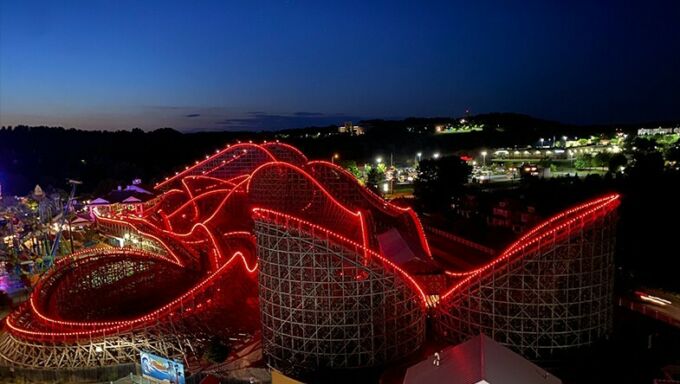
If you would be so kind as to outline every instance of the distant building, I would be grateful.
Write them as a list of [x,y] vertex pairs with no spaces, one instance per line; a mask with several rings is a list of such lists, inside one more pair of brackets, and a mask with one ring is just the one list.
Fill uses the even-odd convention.
[[363,127],[355,125],[350,121],[351,122],[345,122],[344,125],[338,127],[338,133],[344,134],[357,135],[355,136],[362,135],[365,133],[365,132]]
[[122,213],[140,215],[144,214],[144,205],[155,197],[153,193],[141,187],[139,182],[133,182],[133,185],[129,185],[124,188],[120,186],[116,189],[103,196],[94,199],[86,203],[88,211],[93,218],[95,214],[102,215],[118,214]]
[[642,128],[638,129],[637,134],[638,136],[657,135],[663,135],[676,133],[680,133],[680,127],[672,128],[665,128],[660,127],[656,128]]
[[467,194],[456,199],[452,207],[458,215],[467,219],[471,219],[477,217],[485,221],[488,227],[497,227],[509,229],[516,233],[521,233],[531,228],[541,220],[541,216],[537,212],[534,206],[528,205],[521,200],[512,198],[505,198],[498,200],[491,199],[491,200],[480,198],[480,196],[472,194]]
[[478,196],[471,194],[467,194],[461,197],[456,198],[455,202],[452,207],[459,216],[469,219],[479,214],[480,210],[480,204]]
[[408,384],[442,383],[461,384],[560,384],[561,380],[504,346],[484,335],[478,335],[460,344],[445,349],[436,353],[429,358],[408,368],[403,383]]
[[487,222],[490,226],[507,228],[516,233],[521,233],[529,229],[539,222],[540,217],[536,212],[535,207],[531,206],[525,206],[517,200],[509,199],[504,199],[499,201],[493,206],[491,215],[487,218]]
[[78,230],[82,230],[86,228],[91,227],[94,223],[91,217],[87,215],[83,214],[78,214],[68,222],[71,227],[71,230],[75,231]]

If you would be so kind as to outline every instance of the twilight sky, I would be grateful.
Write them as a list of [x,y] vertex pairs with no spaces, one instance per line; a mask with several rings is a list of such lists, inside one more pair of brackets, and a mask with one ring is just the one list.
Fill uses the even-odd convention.
[[0,125],[57,125],[87,129],[152,129],[168,126],[183,130],[275,129],[335,123],[364,118],[395,118],[411,116],[461,116],[468,107],[472,113],[515,112],[573,123],[601,123],[680,119],[680,0],[650,0],[398,1],[240,1],[140,1],[110,0],[56,1],[0,0]]

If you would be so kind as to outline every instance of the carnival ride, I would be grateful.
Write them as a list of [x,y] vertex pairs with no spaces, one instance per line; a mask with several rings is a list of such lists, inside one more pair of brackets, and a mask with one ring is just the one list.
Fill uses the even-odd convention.
[[[575,207],[551,218],[521,238],[490,263],[472,271],[445,271],[432,256],[421,223],[413,210],[396,206],[373,194],[342,168],[324,161],[308,161],[303,153],[290,145],[274,142],[261,144],[245,143],[230,145],[156,185],[160,196],[148,202],[143,214],[97,215],[99,229],[122,240],[122,248],[88,249],[58,260],[35,288],[29,300],[5,318],[5,331],[0,334],[0,360],[3,365],[39,369],[68,369],[133,363],[141,350],[191,362],[202,348],[200,335],[213,334],[225,337],[238,333],[261,334],[263,351],[268,364],[292,374],[324,368],[354,368],[380,366],[413,353],[425,341],[427,313],[435,313],[436,329],[452,340],[482,331],[523,352],[542,355],[546,342],[555,348],[587,344],[608,330],[610,319],[613,217],[620,196],[613,194]],[[434,275],[447,283],[445,291],[427,281]]]
[[508,247],[493,261],[477,269],[463,273],[446,272],[449,276],[461,279],[441,295],[442,304],[437,310],[436,329],[453,343],[483,333],[533,359],[549,358],[559,351],[589,345],[611,331],[613,318],[613,293],[616,222],[615,210],[619,203],[619,196],[614,194],[597,199],[564,211],[537,226]]

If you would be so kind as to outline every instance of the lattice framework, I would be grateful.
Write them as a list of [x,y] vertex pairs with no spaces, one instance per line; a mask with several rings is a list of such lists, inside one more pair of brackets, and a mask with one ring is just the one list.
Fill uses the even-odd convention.
[[[97,218],[100,228],[114,237],[132,237],[125,250],[88,250],[56,263],[56,272],[46,275],[29,302],[8,316],[0,341],[0,360],[19,367],[56,369],[136,362],[138,348],[173,357],[186,352],[187,340],[205,332],[251,327],[258,322],[245,315],[246,308],[258,306],[253,278],[258,270],[264,349],[271,364],[293,373],[319,368],[373,367],[400,358],[418,349],[425,337],[426,305],[437,306],[437,330],[454,341],[482,331],[530,356],[542,357],[558,349],[587,345],[611,328],[611,262],[618,195],[610,195],[562,212],[529,232],[488,265],[466,272],[443,271],[451,288],[427,298],[417,276],[380,251],[377,235],[396,227],[423,267],[431,264],[431,254],[419,220],[412,210],[391,205],[356,182],[346,171],[329,162],[309,161],[298,149],[282,143],[242,143],[221,150],[155,187],[164,193],[146,204],[143,216],[115,212]],[[116,316],[115,307],[144,289],[168,292],[171,302],[142,310],[131,318]],[[98,313],[87,294],[103,287],[111,288],[101,292],[109,307]],[[190,284],[166,289],[178,273],[185,275]],[[56,306],[72,298],[68,311],[61,311]],[[217,319],[219,324],[207,324],[205,319]],[[73,315],[82,307],[82,318]],[[222,311],[223,317],[207,316]]]
[[522,248],[518,254],[493,265],[476,279],[472,279],[457,290],[439,309],[437,323],[438,331],[453,342],[458,342],[476,334],[483,333],[531,358],[546,358],[560,350],[588,345],[610,332],[612,325],[612,304],[616,215],[610,208],[596,214],[567,222],[558,230],[529,247]]
[[411,354],[421,346],[425,336],[424,311],[421,300],[411,288],[394,273],[375,261],[364,266],[363,252],[358,246],[353,249],[340,245],[323,231],[308,232],[299,221],[289,221],[287,227],[260,217],[255,224],[255,232],[258,240],[260,309],[262,322],[264,351],[270,364],[287,372],[303,372],[323,368],[353,368],[377,366]]

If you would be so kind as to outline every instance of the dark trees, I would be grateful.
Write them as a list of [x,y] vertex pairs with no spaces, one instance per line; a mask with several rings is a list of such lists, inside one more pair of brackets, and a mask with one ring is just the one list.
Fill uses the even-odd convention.
[[414,194],[421,208],[428,210],[441,209],[448,207],[452,198],[460,191],[462,186],[467,182],[473,168],[458,157],[451,156],[438,159],[427,159],[420,161],[418,168],[418,177],[415,181],[414,186]]

